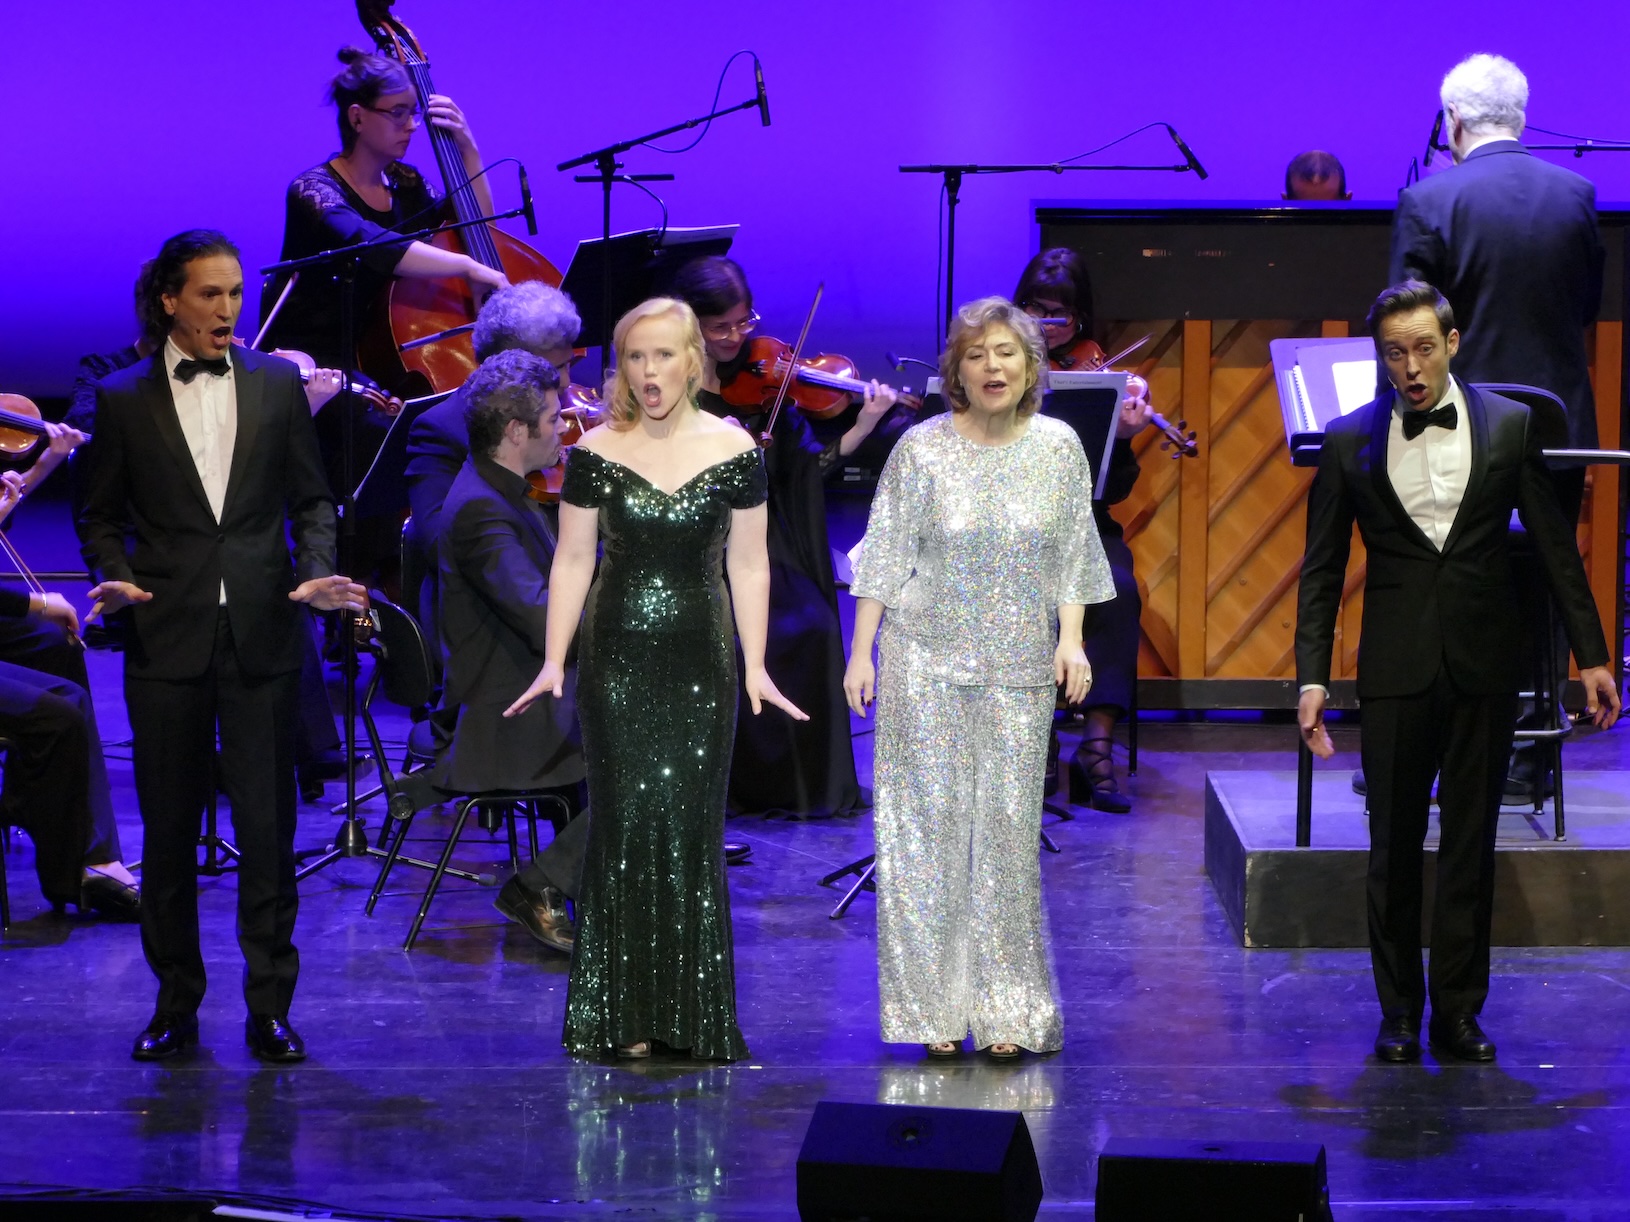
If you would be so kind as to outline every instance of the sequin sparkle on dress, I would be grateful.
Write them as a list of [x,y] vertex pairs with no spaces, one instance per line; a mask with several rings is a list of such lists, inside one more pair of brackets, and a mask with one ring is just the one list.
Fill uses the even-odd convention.
[[733,621],[722,565],[732,512],[765,502],[765,470],[757,448],[707,467],[669,495],[627,467],[579,446],[569,454],[561,500],[597,510],[603,556],[586,604],[579,651],[578,702],[588,786],[590,821],[563,1038],[569,1052],[600,1056],[617,1046],[652,1039],[700,1058],[730,1060],[748,1055],[736,1018],[732,932],[722,847],[726,796],[737,705]]

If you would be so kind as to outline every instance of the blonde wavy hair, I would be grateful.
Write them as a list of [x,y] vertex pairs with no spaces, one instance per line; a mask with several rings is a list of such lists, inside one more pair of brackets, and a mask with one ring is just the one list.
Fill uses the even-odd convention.
[[961,363],[968,350],[981,341],[992,327],[1002,325],[1011,330],[1025,350],[1026,388],[1016,410],[1019,418],[1030,416],[1040,409],[1046,388],[1045,375],[1047,364],[1045,344],[1039,324],[1006,297],[990,296],[964,305],[957,311],[946,346],[940,358],[942,392],[953,412],[960,413],[969,410],[969,401],[961,372]]
[[640,417],[641,405],[628,381],[621,357],[627,336],[635,325],[644,320],[670,314],[676,315],[681,325],[683,351],[689,359],[691,371],[687,376],[687,395],[695,407],[695,393],[701,382],[705,357],[703,340],[697,317],[689,305],[675,298],[660,297],[649,299],[634,307],[619,319],[613,331],[613,347],[619,361],[606,381],[603,400],[609,416],[608,425],[613,431],[625,431],[633,427]]

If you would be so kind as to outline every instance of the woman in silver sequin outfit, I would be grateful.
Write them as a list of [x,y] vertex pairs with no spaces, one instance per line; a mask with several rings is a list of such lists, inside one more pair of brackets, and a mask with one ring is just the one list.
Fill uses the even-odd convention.
[[[1008,301],[993,296],[961,308],[940,365],[950,411],[909,430],[895,449],[879,482],[851,590],[859,601],[845,688],[851,707],[863,715],[875,697],[878,713],[874,759],[881,1025],[886,1042],[923,1042],[931,1055],[955,1055],[971,1028],[975,1045],[1000,1058],[1061,1048],[1062,1021],[1044,937],[1038,849],[1048,737],[1058,683],[1072,702],[1085,697],[1092,675],[1081,643],[1084,606],[1113,598],[1113,582],[1092,518],[1089,466],[1077,435],[1064,423],[1039,415],[1046,355],[1038,325]],[[871,662],[874,639],[879,641],[880,671]]]

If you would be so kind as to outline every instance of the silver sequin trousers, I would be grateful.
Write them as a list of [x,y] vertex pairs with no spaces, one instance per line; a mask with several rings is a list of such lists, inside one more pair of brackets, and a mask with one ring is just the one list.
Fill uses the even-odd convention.
[[1056,689],[951,684],[925,673],[917,647],[899,640],[892,650],[886,633],[877,689],[874,794],[877,864],[879,976],[882,1038],[889,1042],[961,1041],[971,1029],[976,1048],[1007,1041],[1038,1052],[1060,1049],[1063,1029],[1041,905],[1038,852],[1046,757]]

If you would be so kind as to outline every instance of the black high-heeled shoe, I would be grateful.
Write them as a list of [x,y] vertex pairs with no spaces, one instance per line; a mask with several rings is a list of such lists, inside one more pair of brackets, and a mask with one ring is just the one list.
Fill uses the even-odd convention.
[[1069,796],[1072,804],[1086,806],[1108,813],[1124,814],[1131,811],[1132,803],[1119,791],[1114,772],[1112,757],[1113,740],[1108,737],[1091,737],[1083,739],[1069,765]]

